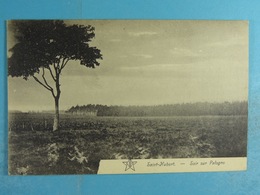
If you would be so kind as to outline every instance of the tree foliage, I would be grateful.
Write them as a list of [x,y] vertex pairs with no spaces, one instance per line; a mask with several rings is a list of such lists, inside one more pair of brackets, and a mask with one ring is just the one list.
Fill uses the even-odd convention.
[[8,60],[8,74],[13,77],[22,77],[26,79],[30,76],[40,72],[40,68],[44,68],[49,69],[51,65],[55,66],[59,73],[63,69],[69,60],[80,60],[80,64],[90,68],[94,68],[99,65],[98,59],[103,59],[99,49],[89,46],[89,42],[94,38],[94,27],[89,25],[85,26],[75,24],[68,27],[63,21],[57,20],[45,20],[41,21],[34,20],[24,21],[11,21],[10,25],[14,32],[16,44],[9,50],[12,52],[12,56]]

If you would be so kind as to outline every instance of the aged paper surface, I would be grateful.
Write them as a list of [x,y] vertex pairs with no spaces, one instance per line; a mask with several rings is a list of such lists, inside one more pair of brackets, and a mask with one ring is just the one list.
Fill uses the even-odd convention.
[[7,23],[8,75],[9,139],[9,174],[15,175],[60,174],[121,174],[144,173],[186,172],[225,171],[246,170],[247,154],[248,78],[248,21],[153,20],[27,20],[14,20]]

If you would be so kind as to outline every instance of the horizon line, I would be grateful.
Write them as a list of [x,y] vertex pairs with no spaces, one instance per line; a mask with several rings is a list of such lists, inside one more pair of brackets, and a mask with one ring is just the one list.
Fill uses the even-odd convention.
[[[245,102],[248,103],[248,100],[234,100],[232,101],[224,101],[218,102],[214,101],[214,102],[205,101],[191,102],[173,103],[158,104],[148,105],[124,105],[106,104],[94,104],[90,103],[82,105],[77,105],[79,104],[70,107],[66,109],[61,109],[58,111],[63,112],[64,112],[68,110],[73,107],[80,106],[78,107],[89,105],[98,105],[111,107],[113,106],[130,107],[141,107],[158,106],[167,106],[171,105],[186,104],[190,104],[205,103],[216,104],[233,103],[241,103]],[[21,109],[8,109],[8,113],[13,112],[48,112],[53,112],[56,110],[54,109],[48,109],[44,110],[36,109],[37,110],[29,109],[25,110]]]

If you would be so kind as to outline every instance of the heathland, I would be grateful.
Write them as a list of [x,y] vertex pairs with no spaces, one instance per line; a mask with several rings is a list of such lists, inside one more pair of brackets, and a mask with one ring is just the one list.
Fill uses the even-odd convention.
[[[213,157],[245,157],[247,154],[247,102],[226,103],[220,105],[207,103],[187,104],[157,106],[135,107],[106,107],[107,110],[103,109],[103,115],[101,111],[96,109],[96,105],[88,106],[96,115],[87,114],[90,110],[84,112],[75,112],[76,108],[83,110],[84,106],[76,106],[60,116],[60,130],[56,132],[52,132],[53,114],[47,113],[9,113],[9,174],[93,174],[97,173],[100,160],[105,159],[130,159],[173,158],[192,158],[196,157],[200,158]],[[160,109],[164,111],[156,116],[150,113],[158,113]],[[168,110],[179,114],[165,114]],[[108,114],[104,114],[108,110],[116,115]],[[133,112],[139,110],[143,110],[142,115],[138,112]]]

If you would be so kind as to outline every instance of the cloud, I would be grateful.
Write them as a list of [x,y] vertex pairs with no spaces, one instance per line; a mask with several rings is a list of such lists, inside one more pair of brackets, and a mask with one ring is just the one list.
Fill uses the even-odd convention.
[[134,54],[134,56],[139,57],[145,58],[148,59],[154,57],[152,55],[148,54]]
[[112,40],[108,40],[111,42],[121,42],[121,39],[110,39]]
[[128,57],[133,58],[133,56],[136,57],[144,58],[145,59],[149,59],[153,58],[153,56],[149,54],[131,54],[127,55],[120,55],[119,58],[127,58]]
[[188,57],[186,56],[191,57],[197,57],[201,55],[200,53],[202,53],[202,50],[201,49],[197,51],[193,51],[189,49],[177,48],[173,48],[175,49],[171,49],[170,52],[172,54],[177,56]]
[[241,37],[237,36],[235,37],[231,37],[231,38],[219,41],[213,41],[204,45],[207,47],[221,47],[221,48],[225,47],[236,46],[238,47],[242,45],[247,45],[248,43],[248,37]]
[[120,55],[119,58],[127,58],[129,56],[125,55]]
[[176,67],[179,67],[183,65],[177,64],[149,64],[151,65],[137,66],[132,66],[122,67],[121,69],[129,71],[130,70],[136,70],[140,71],[138,70],[151,71],[161,71],[159,70],[163,71],[168,70],[166,71],[176,69]]
[[157,63],[159,64],[154,64],[138,66],[134,66],[120,67],[120,76],[128,77],[145,79],[148,78],[160,79],[164,78],[179,79],[183,79],[191,77],[192,71],[192,70],[191,66],[184,66],[180,64],[161,64]]
[[152,36],[158,34],[157,32],[147,31],[144,31],[140,32],[129,32],[128,34],[131,36],[137,37],[144,36]]

